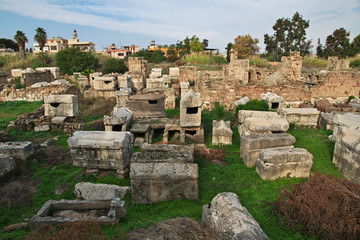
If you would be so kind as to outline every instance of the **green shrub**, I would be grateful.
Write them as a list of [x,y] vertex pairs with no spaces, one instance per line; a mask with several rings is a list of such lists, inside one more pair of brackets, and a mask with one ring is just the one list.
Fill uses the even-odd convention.
[[102,72],[103,74],[114,73],[125,73],[128,69],[126,65],[125,64],[124,60],[120,59],[112,58],[108,58],[104,63],[104,64],[102,68]]
[[93,54],[89,52],[83,52],[78,48],[67,48],[69,49],[62,50],[57,53],[55,57],[56,66],[58,66],[63,73],[68,74],[72,74],[75,72],[81,72],[90,69],[95,69],[98,67],[99,59]]
[[352,99],[355,99],[355,96],[352,95],[348,97],[348,102],[351,102]]
[[213,55],[202,53],[192,53],[182,57],[181,60],[187,62],[187,63],[198,64],[222,64],[227,63],[226,59],[224,57],[220,56]]
[[150,52],[147,50],[142,50],[131,56],[136,57],[142,57],[150,63],[159,63],[165,61],[166,61],[165,53],[159,50],[153,51],[155,52]]
[[358,59],[351,60],[350,65],[350,67],[360,67],[360,58],[356,58]]
[[304,57],[303,60],[303,67],[306,68],[326,68],[328,63],[327,64],[327,60],[323,59],[321,59],[314,57]]
[[236,116],[239,110],[248,110],[265,111],[269,111],[269,107],[268,103],[264,100],[260,100],[254,99],[249,101],[245,104],[238,105],[236,108]]

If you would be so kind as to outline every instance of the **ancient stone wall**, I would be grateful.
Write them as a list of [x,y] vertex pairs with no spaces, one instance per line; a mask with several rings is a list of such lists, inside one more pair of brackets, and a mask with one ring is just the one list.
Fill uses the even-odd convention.
[[302,67],[302,58],[300,54],[300,52],[292,52],[290,56],[283,56],[281,59],[281,70],[283,77],[284,75],[284,80],[300,80],[301,73]]
[[349,69],[350,60],[339,60],[338,57],[334,56],[332,57],[328,57],[328,70],[331,71],[336,71]]
[[43,72],[35,72],[23,73],[21,76],[21,84],[25,85],[26,86],[30,86],[38,82],[50,82],[54,81],[54,77],[50,71],[51,70],[47,70]]
[[130,72],[140,72],[144,79],[148,78],[147,77],[148,67],[148,62],[146,59],[145,61],[143,57],[129,57],[128,62],[129,73]]

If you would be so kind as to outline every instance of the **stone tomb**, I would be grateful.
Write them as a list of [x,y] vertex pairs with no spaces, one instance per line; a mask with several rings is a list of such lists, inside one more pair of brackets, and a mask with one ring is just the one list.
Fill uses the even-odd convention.
[[149,95],[135,95],[130,97],[128,101],[128,108],[133,112],[134,116],[134,118],[145,118],[162,117],[166,117],[164,100],[165,98],[166,97],[162,94],[153,94]]
[[104,115],[104,121],[105,131],[120,131],[124,132],[129,130],[127,129],[129,129],[133,119],[133,113],[126,107],[119,107],[115,106],[111,116]]
[[244,124],[240,125],[239,128],[239,134],[240,136],[257,134],[262,134],[281,133],[285,133],[289,128],[289,124],[286,119],[278,118],[269,119],[256,117],[250,117],[245,119]]
[[335,114],[334,121],[334,128],[333,135],[335,140],[336,140],[338,133],[339,132],[340,134],[340,138],[342,133],[338,131],[341,127],[349,128],[352,127],[359,127],[360,129],[360,114],[352,113],[347,113],[343,114]]
[[280,117],[277,112],[260,111],[244,110],[240,110],[238,113],[238,119],[240,124],[244,124],[246,118],[253,117],[268,119],[280,118]]
[[256,161],[259,156],[260,151],[265,149],[288,148],[293,148],[293,144],[295,143],[296,139],[292,135],[285,133],[279,133],[277,134],[258,134],[254,135],[242,136],[240,140],[240,155],[244,163],[248,167],[252,167],[256,165]]
[[179,139],[180,143],[184,143],[186,138],[188,138],[196,143],[204,143],[204,130],[202,124],[198,127],[183,127],[177,124],[171,123],[169,123],[165,125],[165,127],[163,137],[163,143],[166,144],[170,141],[169,137],[171,137],[172,133],[179,133]]
[[117,78],[118,77],[102,76],[100,77],[95,77],[93,82],[94,84],[94,88],[95,90],[106,91],[115,91],[117,88],[117,83],[118,85]]
[[340,172],[348,179],[360,184],[360,126],[345,127],[347,126],[340,126],[337,130],[336,140],[334,154],[333,159],[333,163],[338,167]]
[[72,95],[69,94],[65,95],[51,95],[47,97],[44,98],[45,108],[45,116],[56,117],[75,117],[78,113],[78,96],[76,95]]
[[199,93],[195,93],[191,88],[182,98],[180,102],[180,126],[185,127],[199,127],[201,124],[201,108],[203,101]]
[[124,87],[125,88],[121,88],[117,91],[116,92],[116,106],[123,107],[127,107],[128,103],[128,100],[131,95],[132,92],[130,88]]
[[231,121],[226,121],[226,122],[222,120],[220,121],[213,120],[212,140],[212,145],[231,145],[232,143],[232,137],[233,133],[231,129],[230,122]]
[[269,92],[265,93],[267,94],[261,94],[261,99],[266,101],[268,104],[270,109],[274,109],[283,108],[284,106],[284,101],[283,97],[277,95],[277,94]]
[[7,173],[15,169],[16,165],[15,159],[10,156],[6,154],[0,154],[0,177],[4,176]]
[[34,151],[34,147],[32,142],[24,141],[26,142],[0,142],[0,154],[5,154],[22,160],[26,160],[27,158],[28,157],[32,155]]
[[134,153],[130,166],[130,172],[132,199],[133,203],[138,204],[136,203],[148,204],[158,202],[184,198],[191,199],[198,199],[198,165],[194,163],[193,153],[190,146],[185,146],[166,144],[157,144],[153,145],[147,144],[143,144],[141,148],[141,152]]
[[293,123],[298,126],[313,126],[313,127],[317,126],[318,120],[320,113],[316,108],[280,108],[279,111],[280,116],[285,119],[290,123]]
[[68,139],[68,144],[73,161],[73,165],[90,169],[115,169],[120,175],[125,176],[127,172],[132,154],[132,150],[131,133],[129,132],[82,131],[76,131],[73,136]]
[[309,153],[306,149],[300,148],[280,148],[276,149],[267,149],[260,151],[259,157],[256,162],[256,170],[257,172],[263,180],[274,180],[278,178],[287,177],[298,177],[305,178],[309,177],[311,169],[313,162],[313,155]]
[[103,201],[73,200],[48,200],[43,206],[37,213],[37,214],[30,219],[30,227],[32,231],[36,231],[50,225],[59,226],[64,224],[82,221],[93,221],[103,223],[118,223],[120,219],[125,217],[126,213],[126,203],[119,198],[112,198],[114,199]]

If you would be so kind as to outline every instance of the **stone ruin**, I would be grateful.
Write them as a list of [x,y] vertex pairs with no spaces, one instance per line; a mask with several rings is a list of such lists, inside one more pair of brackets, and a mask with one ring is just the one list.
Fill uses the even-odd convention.
[[45,116],[56,117],[75,117],[78,113],[78,96],[76,95],[66,94],[68,95],[51,95],[47,97],[44,98],[45,108]]
[[285,133],[279,133],[277,134],[258,134],[252,135],[242,136],[240,140],[240,155],[244,163],[248,167],[252,167],[256,165],[256,161],[258,158],[261,150],[268,149],[289,148],[293,148],[293,144],[295,143],[296,139],[292,135]]
[[232,143],[232,137],[233,133],[231,129],[230,122],[231,121],[226,121],[226,122],[222,120],[219,121],[213,120],[212,140],[212,145],[231,145]]
[[360,112],[360,98],[355,98],[351,100],[349,104],[350,106],[356,109],[356,112]]
[[302,58],[299,51],[295,51],[290,53],[290,56],[282,56],[281,61],[281,69],[283,77],[288,80],[300,80],[302,68]]
[[116,105],[119,107],[126,107],[128,106],[128,102],[129,98],[130,97],[132,92],[130,88],[124,87],[125,88],[121,88],[117,91],[116,92]]
[[72,223],[80,221],[93,221],[103,223],[118,223],[120,219],[125,217],[126,213],[126,203],[119,198],[114,198],[110,200],[100,201],[76,200],[51,200],[47,201],[37,213],[37,214],[30,219],[30,227],[33,232],[51,225],[58,226],[68,223]]
[[0,177],[2,177],[6,174],[12,171],[16,167],[16,163],[14,158],[6,154],[1,154],[0,152]]
[[202,209],[202,224],[206,226],[214,229],[219,235],[221,239],[240,239],[263,240],[267,240],[269,239],[260,226],[248,211],[245,207],[242,206],[237,195],[234,193],[228,192],[224,192],[216,195],[212,200],[210,205],[204,205]]
[[106,184],[96,184],[88,182],[80,182],[75,185],[75,188],[74,193],[76,198],[82,198],[85,200],[91,201],[106,200],[110,200],[114,198],[124,198],[125,195],[130,192],[130,187],[128,186],[124,186],[126,187],[116,185]]
[[73,136],[68,139],[67,141],[73,161],[73,165],[90,169],[115,169],[122,178],[127,174],[132,153],[133,148],[131,138],[131,132],[120,132],[98,131],[76,131]]
[[237,59],[236,53],[235,52],[231,52],[231,56],[230,61],[228,68],[228,76],[233,79],[242,83],[243,84],[247,84],[249,80],[249,59]]
[[20,80],[21,84],[25,86],[30,86],[36,83],[41,82],[46,82],[50,83],[50,82],[54,81],[54,77],[50,70],[46,70],[36,71],[35,70],[31,68],[26,68],[28,69],[22,70],[20,68],[20,76],[19,76],[19,72],[18,69],[13,69],[15,70],[11,72],[14,73],[13,77],[19,77],[20,77]]
[[128,103],[128,108],[133,112],[134,116],[134,118],[143,118],[162,117],[166,117],[164,101],[165,97],[163,94],[153,94],[149,95],[134,95],[129,98]]
[[184,96],[189,90],[189,82],[180,82],[179,85],[180,83],[180,88],[181,98],[181,100]]
[[148,204],[158,202],[184,198],[191,199],[198,199],[198,165],[194,163],[193,152],[190,146],[166,144],[157,144],[153,145],[149,144],[143,144],[141,147],[141,152],[134,153],[130,165],[130,171],[132,202],[135,204]]
[[328,71],[334,71],[345,70],[349,69],[350,60],[339,60],[337,56],[331,56],[333,57],[328,57]]
[[289,124],[287,120],[282,118],[275,112],[256,111],[246,110],[240,110],[238,113],[239,122],[240,124],[238,128],[240,136],[257,134],[278,133],[285,133],[289,128]]
[[8,82],[7,78],[8,74],[4,72],[0,72],[0,85],[3,84],[8,84]]
[[334,113],[330,113],[320,112],[319,118],[318,121],[318,127],[324,129],[332,131],[334,130],[334,119],[335,115]]
[[278,110],[281,117],[285,119],[290,123],[294,123],[298,126],[311,126],[316,127],[318,123],[318,120],[320,113],[316,108],[282,108]]
[[95,90],[102,91],[113,91],[117,90],[118,86],[118,81],[117,77],[111,76],[102,76],[98,77],[95,77],[93,81],[93,86]]
[[119,107],[115,106],[111,116],[104,115],[104,121],[105,131],[119,131],[123,132],[128,131],[132,122],[133,118],[133,113],[126,107]]
[[283,97],[279,96],[276,94],[275,93],[267,92],[266,94],[262,93],[261,95],[261,99],[264,100],[268,103],[270,109],[276,109],[285,107],[284,105],[284,101]]
[[24,161],[30,156],[34,153],[34,147],[32,142],[24,141],[26,142],[0,142],[0,154],[3,154],[11,156],[11,157],[19,159]]
[[274,180],[278,178],[287,177],[298,177],[305,178],[309,177],[313,161],[312,162],[313,156],[306,149],[300,148],[278,148],[276,149],[269,149],[261,150],[258,158],[256,161],[256,170],[260,177],[264,180]]
[[149,78],[146,79],[146,88],[167,88],[168,86],[168,84],[166,80],[165,81],[166,76],[163,77],[162,72],[162,68],[153,68],[150,73]]
[[147,75],[148,67],[148,62],[146,59],[145,61],[143,57],[129,57],[128,60],[129,73],[131,77],[133,85],[136,89],[141,89],[145,87]]
[[36,71],[41,72],[43,72],[50,71],[54,78],[55,79],[59,79],[60,77],[60,71],[59,67],[40,67],[36,68]]

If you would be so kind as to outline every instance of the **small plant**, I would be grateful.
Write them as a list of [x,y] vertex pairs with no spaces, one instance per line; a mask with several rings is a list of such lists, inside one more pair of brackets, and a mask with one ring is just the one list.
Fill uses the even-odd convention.
[[355,58],[357,59],[351,60],[350,65],[350,67],[360,67],[360,58]]
[[352,95],[348,97],[348,102],[351,102],[351,100],[355,99],[355,96]]
[[191,81],[189,81],[189,85],[190,87],[194,87],[195,85],[195,81],[193,80]]
[[260,100],[254,99],[249,101],[245,104],[238,105],[236,108],[236,116],[239,110],[250,110],[265,111],[269,111],[269,107],[268,103],[264,100]]

